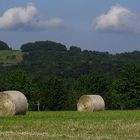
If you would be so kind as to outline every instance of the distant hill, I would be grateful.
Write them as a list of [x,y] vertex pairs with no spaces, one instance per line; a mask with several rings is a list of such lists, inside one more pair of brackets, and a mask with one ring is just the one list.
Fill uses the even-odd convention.
[[82,51],[79,47],[73,46],[71,46],[68,50],[64,44],[49,41],[40,41],[36,42],[24,44],[21,47],[22,52],[28,52],[28,54],[24,54],[22,64],[22,68],[23,66],[24,70],[30,73],[42,78],[45,75],[49,75],[51,74],[59,76],[65,78],[77,78],[84,74],[91,73],[89,72],[97,71],[95,72],[101,71],[105,73],[110,77],[112,77],[108,79],[113,79],[118,76],[122,68],[123,67],[128,63],[140,63],[140,53],[139,51],[135,51],[130,53],[122,53],[113,55],[107,52],[103,52],[84,50]]
[[[80,50],[82,49],[76,46],[70,46],[69,50],[64,44],[63,46],[63,44],[51,41],[38,41],[36,42],[30,42],[22,45],[21,47],[21,51],[19,50],[11,50],[13,49],[5,50],[0,50],[0,65],[5,67],[8,66],[14,66],[14,69],[16,69],[18,63],[18,68],[22,69],[28,73],[35,76],[36,77],[41,79],[45,76],[50,75],[56,75],[63,78],[77,78],[81,76],[82,75],[87,74],[91,72],[101,72],[106,73],[109,79],[110,80],[114,79],[119,76],[122,69],[126,64],[131,63],[140,63],[140,52],[138,51],[128,52],[116,54],[114,55],[107,52],[102,52],[86,50]],[[10,70],[10,67],[8,67],[8,70]]]
[[8,44],[2,41],[0,41],[0,50],[11,50],[11,48],[7,45]]

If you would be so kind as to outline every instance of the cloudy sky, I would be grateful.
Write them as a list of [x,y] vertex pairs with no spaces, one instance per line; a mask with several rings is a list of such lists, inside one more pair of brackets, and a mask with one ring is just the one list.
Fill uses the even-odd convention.
[[19,49],[23,43],[44,40],[50,40],[63,43],[68,46],[74,45],[82,48],[83,49],[93,50],[100,51],[107,51],[111,53],[128,52],[136,50],[140,50],[140,10],[139,6],[140,4],[140,0],[134,0],[136,1],[128,0],[58,0],[29,0],[1,0],[0,9],[0,40],[7,42],[12,48]]

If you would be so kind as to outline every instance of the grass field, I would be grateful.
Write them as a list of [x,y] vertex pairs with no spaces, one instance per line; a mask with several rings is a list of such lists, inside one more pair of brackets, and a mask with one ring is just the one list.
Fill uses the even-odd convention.
[[17,64],[17,63],[22,61],[22,59],[23,53],[21,51],[17,50],[0,50],[0,64],[2,64],[4,66],[8,66]]
[[89,112],[91,113],[83,112],[28,112],[26,116],[5,117],[1,117],[0,120],[0,139],[17,140],[28,140],[32,139],[32,140],[36,139],[41,140],[47,139],[48,140],[68,140],[66,139],[75,140],[140,140],[140,111],[105,111],[103,112]]

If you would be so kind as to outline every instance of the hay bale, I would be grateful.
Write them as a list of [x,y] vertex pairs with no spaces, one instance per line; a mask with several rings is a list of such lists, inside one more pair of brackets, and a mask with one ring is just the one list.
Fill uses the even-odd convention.
[[77,106],[77,110],[80,111],[87,112],[100,111],[105,109],[105,103],[102,97],[98,95],[85,95],[81,96],[78,102]]
[[21,115],[25,115],[28,109],[28,105],[26,97],[21,92],[17,91],[2,91],[4,92],[0,92],[0,116],[6,116]]
[[1,92],[0,93],[0,116],[10,116],[14,115],[15,111],[15,105],[8,95]]

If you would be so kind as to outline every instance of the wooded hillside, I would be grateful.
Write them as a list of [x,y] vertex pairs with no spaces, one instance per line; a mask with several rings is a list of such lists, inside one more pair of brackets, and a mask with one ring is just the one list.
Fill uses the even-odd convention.
[[[70,46],[69,48],[62,44],[50,41],[39,41],[37,42],[29,43],[21,45],[21,56],[23,55],[22,59],[16,65],[8,66],[1,65],[0,89],[3,90],[14,89],[22,91],[28,98],[31,105],[40,102],[42,110],[54,110],[75,109],[76,107],[77,100],[81,95],[86,94],[98,94],[102,96],[105,100],[107,108],[118,109],[124,109],[139,108],[140,106],[140,53],[139,51],[121,53],[119,54],[111,54],[107,52],[102,52],[87,50],[83,50],[76,46]],[[36,107],[31,106],[32,110]]]

